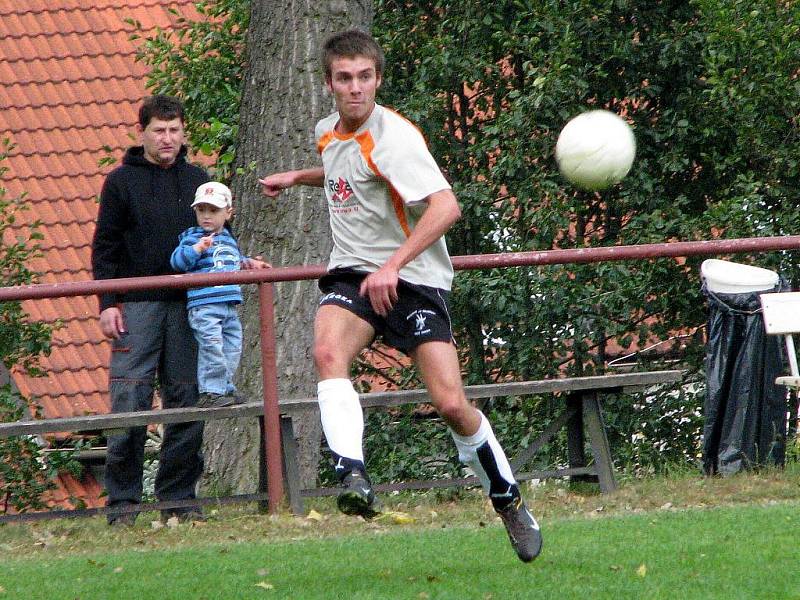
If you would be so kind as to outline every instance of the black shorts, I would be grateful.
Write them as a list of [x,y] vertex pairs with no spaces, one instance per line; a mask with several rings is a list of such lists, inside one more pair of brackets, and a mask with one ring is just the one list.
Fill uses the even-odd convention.
[[359,295],[359,289],[362,281],[369,273],[345,269],[334,269],[319,279],[319,288],[324,294],[319,303],[320,306],[335,305],[346,309],[369,323],[386,344],[406,353],[410,352],[422,343],[433,341],[453,342],[452,328],[447,303],[449,291],[427,286],[413,284],[400,280],[397,287],[398,300],[386,317],[379,316],[373,309],[368,297]]

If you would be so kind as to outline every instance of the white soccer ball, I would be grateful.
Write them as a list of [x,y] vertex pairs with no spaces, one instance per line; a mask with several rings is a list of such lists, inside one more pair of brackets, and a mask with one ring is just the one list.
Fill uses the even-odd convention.
[[559,135],[556,145],[555,154],[559,169],[563,176],[576,186],[585,190],[595,191],[604,189],[620,181],[629,171],[635,156],[636,144],[634,135],[629,125],[621,118],[615,114],[606,110],[592,110],[576,116],[566,124]]

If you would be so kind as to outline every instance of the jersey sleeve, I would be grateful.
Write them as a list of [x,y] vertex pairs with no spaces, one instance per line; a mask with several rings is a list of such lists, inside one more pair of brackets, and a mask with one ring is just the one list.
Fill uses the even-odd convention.
[[435,192],[451,188],[430,152],[422,135],[413,125],[404,123],[404,126],[397,128],[379,141],[375,148],[374,159],[380,175],[395,189],[406,205],[420,202]]

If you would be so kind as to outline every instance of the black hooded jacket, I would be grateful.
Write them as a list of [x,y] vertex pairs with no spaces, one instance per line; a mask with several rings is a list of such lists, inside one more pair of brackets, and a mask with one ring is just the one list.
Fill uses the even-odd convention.
[[[128,148],[122,163],[107,176],[101,192],[98,219],[92,245],[92,259],[93,275],[96,280],[118,278],[161,275],[174,273],[170,265],[170,256],[177,244],[180,233],[197,223],[191,206],[197,187],[210,179],[202,168],[186,163],[186,146],[181,149],[175,162],[166,169],[145,159],[143,146]],[[185,290],[158,289],[117,294],[104,294],[100,296],[100,312],[122,301],[185,300]]]

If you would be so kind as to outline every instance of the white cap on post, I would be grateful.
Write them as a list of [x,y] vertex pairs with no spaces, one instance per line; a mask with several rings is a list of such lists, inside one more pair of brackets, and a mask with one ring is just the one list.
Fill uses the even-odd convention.
[[701,264],[701,275],[710,291],[717,293],[735,294],[769,290],[773,289],[779,283],[779,275],[775,272],[767,269],[716,259],[708,259]]

